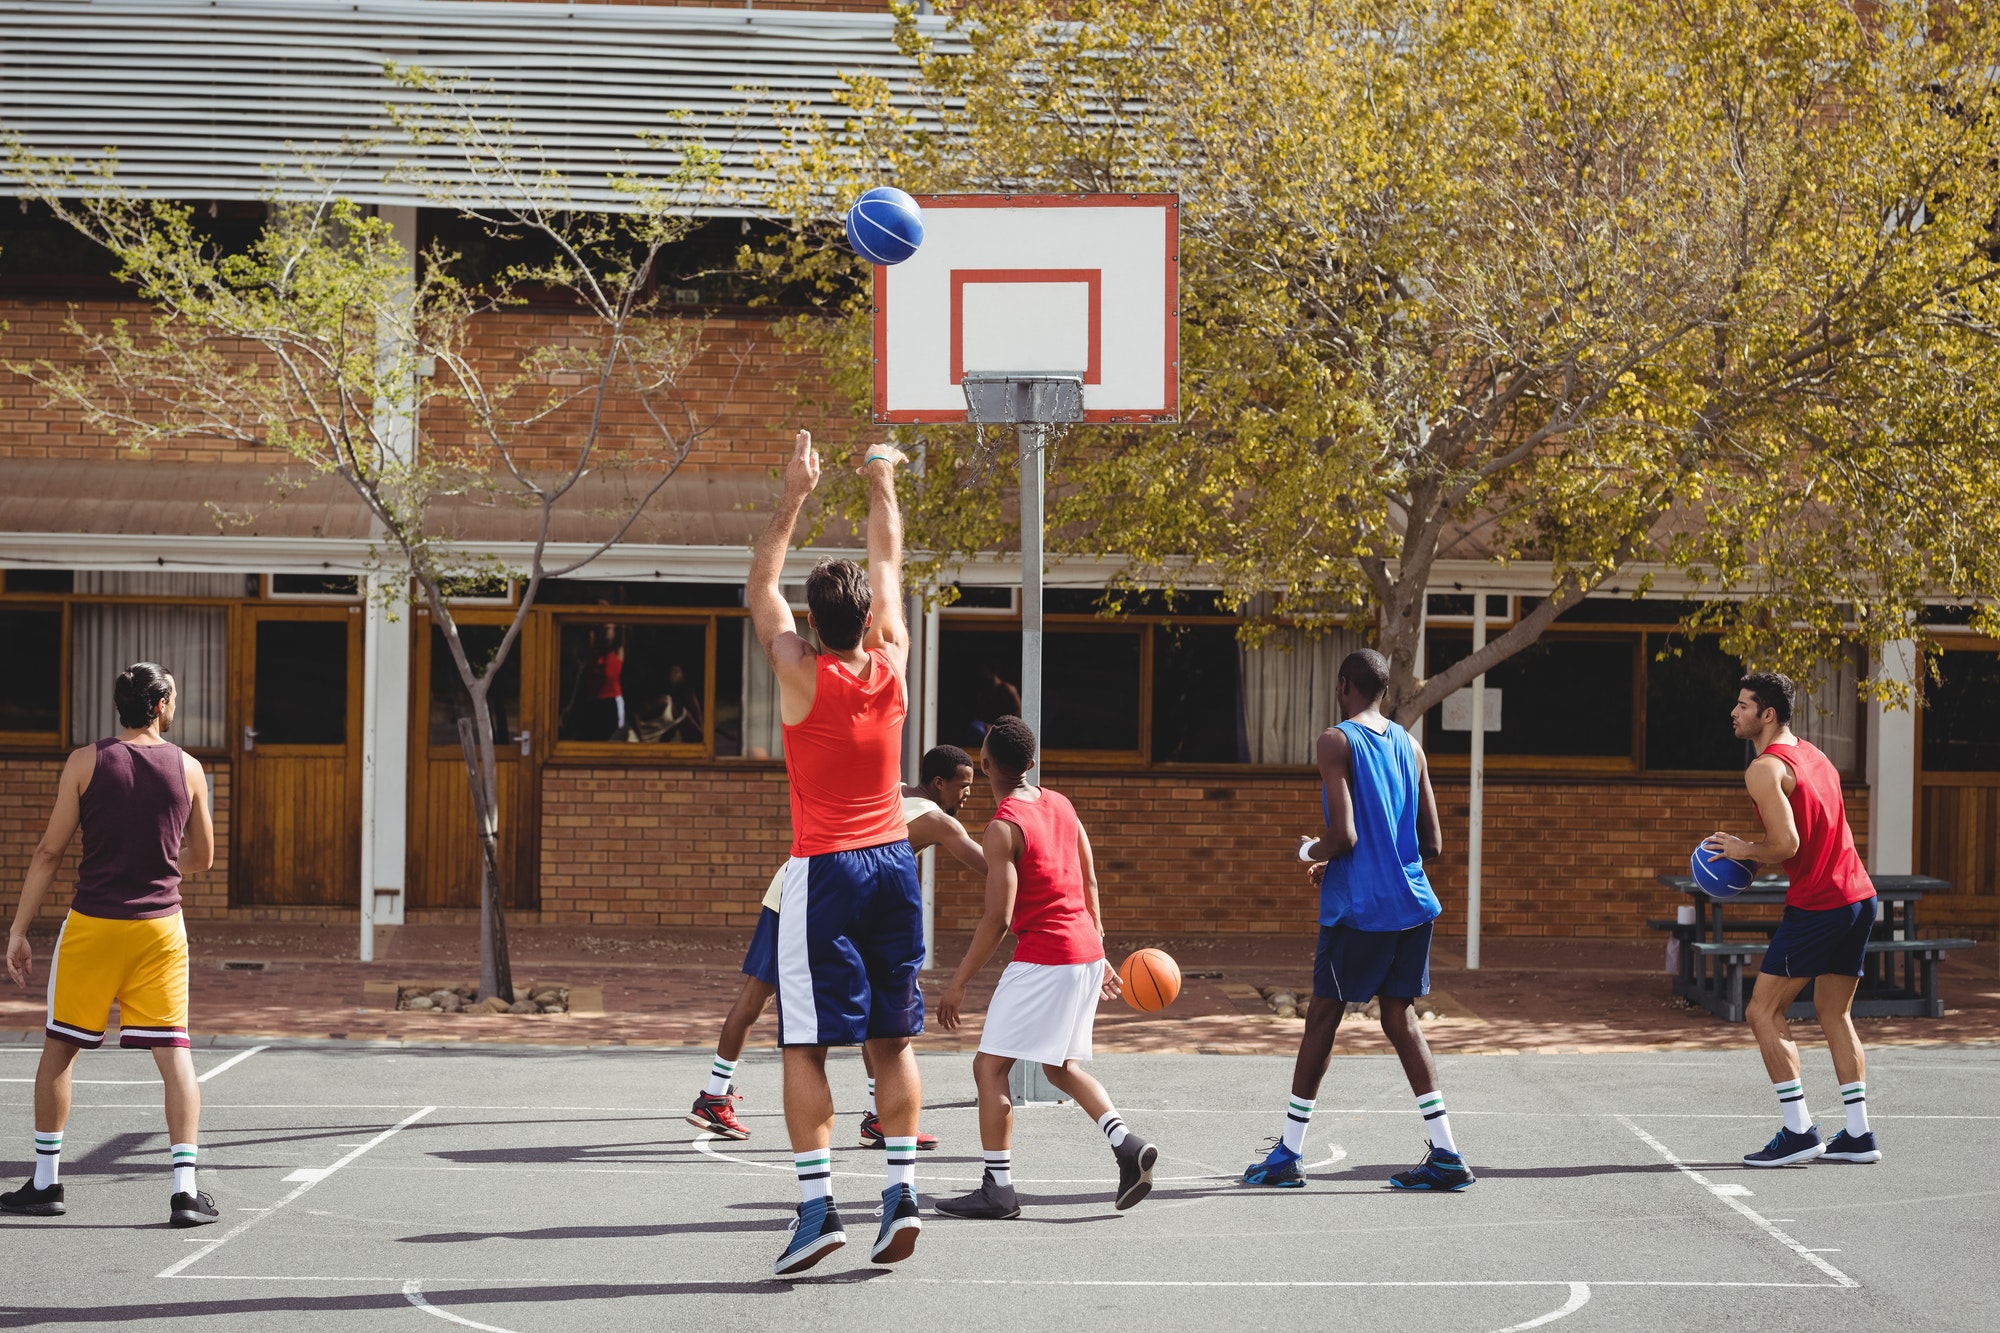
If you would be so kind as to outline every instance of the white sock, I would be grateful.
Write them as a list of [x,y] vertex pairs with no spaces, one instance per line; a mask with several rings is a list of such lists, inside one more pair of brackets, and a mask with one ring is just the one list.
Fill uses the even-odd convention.
[[1129,1132],[1114,1108],[1108,1111],[1098,1119],[1097,1124],[1104,1133],[1114,1149],[1121,1145]]
[[1808,1130],[1811,1124],[1803,1094],[1802,1085],[1798,1078],[1773,1084],[1774,1090],[1780,1100],[1785,1128],[1794,1132],[1802,1133]]
[[832,1192],[829,1148],[794,1152],[795,1168],[804,1201],[809,1203],[817,1198],[831,1198]]
[[170,1152],[173,1171],[173,1193],[196,1193],[196,1176],[197,1146],[190,1143],[171,1144]]
[[983,1151],[985,1170],[992,1175],[994,1183],[999,1186],[1011,1186],[1011,1153],[1009,1149]]
[[61,1147],[63,1136],[63,1131],[38,1131],[34,1133],[35,1150],[34,1189],[44,1189],[58,1183]]
[[885,1136],[885,1148],[887,1159],[886,1187],[892,1188],[902,1184],[913,1188],[916,1169],[916,1135],[904,1136]]
[[867,1079],[867,1115],[874,1116],[878,1114],[876,1099],[876,1079],[871,1077]]
[[1445,1104],[1441,1094],[1435,1091],[1418,1096],[1416,1100],[1417,1108],[1423,1117],[1429,1142],[1433,1147],[1456,1155],[1458,1152],[1450,1130]]
[[737,1060],[726,1060],[717,1053],[712,1063],[710,1076],[705,1091],[707,1095],[717,1097],[729,1095],[733,1080],[733,1075],[738,1064]]
[[1283,1134],[1283,1146],[1293,1153],[1303,1153],[1303,1137],[1312,1116],[1316,1102],[1312,1099],[1306,1099],[1292,1096],[1288,1104],[1287,1118]]
[[1858,1137],[1869,1133],[1864,1081],[1840,1085],[1839,1090],[1845,1107],[1847,1132],[1852,1136]]

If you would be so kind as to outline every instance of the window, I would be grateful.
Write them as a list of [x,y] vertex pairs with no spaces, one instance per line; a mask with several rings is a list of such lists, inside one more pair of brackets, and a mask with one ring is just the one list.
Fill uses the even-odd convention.
[[1239,648],[1234,625],[1161,624],[1153,628],[1152,733],[1151,758],[1156,762],[1227,763],[1248,761],[1240,683]]
[[[212,749],[226,746],[227,609],[217,606],[193,606],[87,603],[71,607],[70,742],[79,746],[113,733],[118,725],[112,698],[116,676],[135,661],[150,661],[165,667],[174,677],[179,695],[172,739],[189,748]],[[344,673],[345,640],[335,654]],[[344,689],[335,705],[344,710],[346,699]]]
[[[0,655],[0,733],[18,741],[31,738],[54,739],[61,729],[62,675],[62,610],[54,609],[0,609],[0,641],[8,646]],[[9,571],[10,580],[18,571]]]
[[1721,650],[1717,637],[1652,634],[1646,637],[1646,766],[1649,770],[1741,772],[1748,759],[1748,743],[1734,737],[1729,718],[1743,671],[1741,660]]
[[[1596,766],[1635,767],[1632,729],[1637,641],[1633,636],[1610,637],[1548,635],[1487,673],[1488,709],[1486,751],[1489,756],[1594,761]],[[1442,704],[1428,713],[1424,735],[1429,752],[1442,755],[1468,755],[1470,748],[1469,724],[1454,709],[1449,726]],[[1432,675],[1467,657],[1472,649],[1469,635],[1440,630],[1429,637],[1428,670]]]
[[558,739],[567,742],[703,746],[707,739],[708,623],[606,618],[561,621]]
[[[1103,627],[1062,625],[1046,628],[1043,640],[1043,748],[1054,753],[1085,753],[1097,756],[1141,756],[1143,704],[1142,675],[1145,627],[1110,623]],[[939,741],[977,750],[989,725],[1001,716],[1020,714],[1021,633],[1017,628],[977,629],[973,626],[947,624],[941,628],[939,658]]]
[[[448,747],[456,753],[461,746],[457,723],[460,717],[472,717],[471,698],[464,686],[441,629],[433,624],[430,630],[429,676],[430,680],[427,744],[433,747]],[[515,721],[519,718],[522,645],[518,640],[488,688],[488,703],[494,744],[505,745],[515,742]],[[458,624],[460,640],[475,673],[484,672],[504,637],[505,625]]]
[[345,745],[347,738],[348,677],[348,625],[342,620],[259,620],[255,627],[254,729],[257,747],[292,745]]
[[1926,772],[2000,772],[2000,655],[1987,651],[1947,651],[1937,659],[1937,679],[1927,682],[1922,701],[1922,766]]
[[749,617],[717,620],[714,749],[715,757],[759,760],[782,759],[783,737],[777,682]]
[[70,593],[74,587],[74,571],[63,569],[20,568],[4,571],[4,588],[7,593]]
[[360,596],[360,578],[354,575],[328,575],[272,574],[269,581],[269,593],[274,598],[334,598],[351,599]]

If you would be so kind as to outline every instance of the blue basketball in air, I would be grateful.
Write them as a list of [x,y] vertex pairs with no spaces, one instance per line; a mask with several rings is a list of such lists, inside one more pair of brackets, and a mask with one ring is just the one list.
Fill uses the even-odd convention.
[[1749,887],[1754,877],[1754,866],[1749,862],[1720,857],[1711,858],[1709,852],[1698,845],[1690,859],[1690,871],[1698,886],[1711,897],[1720,899],[1735,897]]
[[846,216],[846,233],[851,248],[870,263],[885,266],[899,264],[914,255],[924,240],[924,228],[921,210],[910,195],[896,188],[883,186],[870,189],[859,197]]

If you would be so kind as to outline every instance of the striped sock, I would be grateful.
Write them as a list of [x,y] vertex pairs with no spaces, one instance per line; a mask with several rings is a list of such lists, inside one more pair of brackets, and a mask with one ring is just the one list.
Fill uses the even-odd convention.
[[983,1151],[985,1171],[991,1175],[995,1184],[999,1186],[1011,1186],[1011,1154],[1009,1149]]
[[1286,1123],[1283,1134],[1283,1146],[1293,1153],[1303,1153],[1303,1137],[1314,1110],[1315,1100],[1294,1096],[1289,1100]]
[[38,1131],[34,1133],[35,1150],[34,1189],[44,1189],[58,1183],[61,1147],[63,1138],[63,1131]]
[[879,1114],[876,1099],[876,1079],[870,1076],[867,1080],[867,1115],[874,1116]]
[[804,1202],[809,1203],[817,1198],[832,1198],[830,1160],[830,1150],[823,1148],[794,1153],[795,1167]]
[[712,1062],[711,1074],[706,1087],[706,1095],[717,1097],[728,1095],[732,1086],[733,1076],[738,1064],[738,1060],[726,1060],[718,1053]]
[[1115,1149],[1123,1143],[1129,1131],[1116,1111],[1112,1109],[1107,1111],[1097,1122],[1099,1128],[1104,1132],[1111,1146]]
[[1451,1133],[1445,1105],[1441,1093],[1434,1091],[1417,1096],[1416,1105],[1425,1122],[1425,1127],[1429,1142],[1435,1148],[1456,1155],[1458,1151]]
[[1774,1090],[1780,1100],[1785,1129],[1802,1134],[1811,1127],[1801,1083],[1798,1078],[1773,1084]]
[[885,1146],[887,1161],[886,1187],[892,1188],[900,1185],[914,1187],[916,1167],[916,1135],[904,1136],[885,1136]]
[[1869,1133],[1864,1081],[1840,1085],[1839,1091],[1845,1107],[1847,1132],[1853,1136],[1858,1137]]
[[196,1190],[197,1146],[191,1143],[171,1144],[170,1153],[173,1170],[173,1192],[193,1194]]

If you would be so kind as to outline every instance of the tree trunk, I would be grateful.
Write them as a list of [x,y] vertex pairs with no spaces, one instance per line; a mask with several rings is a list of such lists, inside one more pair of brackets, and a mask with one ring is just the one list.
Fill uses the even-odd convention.
[[501,899],[497,855],[497,784],[495,780],[496,761],[491,748],[490,716],[482,690],[474,695],[474,718],[459,717],[457,724],[473,803],[481,857],[480,937],[480,998],[500,997],[511,1004],[515,1000]]

